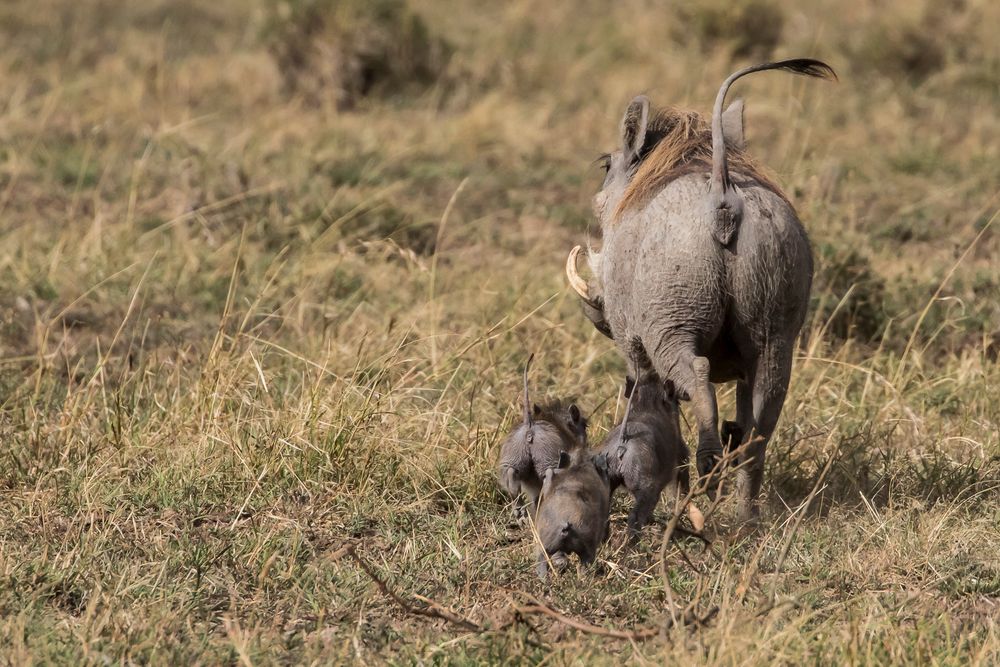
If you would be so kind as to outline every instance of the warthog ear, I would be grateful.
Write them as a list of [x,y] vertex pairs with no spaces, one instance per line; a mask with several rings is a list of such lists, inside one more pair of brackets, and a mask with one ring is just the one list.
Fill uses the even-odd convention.
[[667,399],[672,401],[676,400],[677,396],[676,386],[672,380],[668,379],[664,381],[664,389]]
[[650,104],[648,98],[642,94],[634,98],[627,107],[621,123],[622,147],[626,165],[630,165],[637,160],[645,142]]
[[565,451],[560,452],[558,467],[560,469],[568,468],[571,463],[571,459],[569,453]]
[[735,149],[742,150],[745,148],[744,122],[744,101],[741,99],[737,99],[724,111],[721,118],[724,140],[726,144]]
[[571,403],[569,407],[569,412],[571,420],[574,424],[579,424],[582,419],[582,415],[580,409],[575,403]]
[[606,454],[603,453],[596,456],[592,459],[594,465],[598,472],[603,478],[607,478],[609,474]]

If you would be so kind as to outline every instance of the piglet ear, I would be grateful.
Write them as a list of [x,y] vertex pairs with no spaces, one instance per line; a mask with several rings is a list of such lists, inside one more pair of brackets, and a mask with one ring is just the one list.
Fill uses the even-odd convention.
[[664,390],[667,397],[670,401],[676,400],[677,396],[676,387],[672,380],[668,379],[664,381]]
[[532,404],[533,413],[536,417],[540,415],[541,413],[541,408],[536,404]]
[[568,468],[571,463],[571,459],[569,453],[565,451],[560,452],[558,467],[560,469]]
[[574,403],[569,405],[569,412],[571,420],[575,423],[579,423],[582,418],[581,412],[578,406]]
[[593,457],[592,460],[598,472],[603,478],[607,478],[609,473],[608,474],[607,455],[603,453]]

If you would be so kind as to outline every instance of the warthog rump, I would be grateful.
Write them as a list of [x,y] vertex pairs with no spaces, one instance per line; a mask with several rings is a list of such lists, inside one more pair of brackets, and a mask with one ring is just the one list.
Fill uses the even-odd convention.
[[736,422],[748,446],[737,478],[742,516],[753,518],[762,481],[765,449],[781,411],[789,381],[794,343],[805,318],[814,265],[807,235],[786,195],[764,176],[742,148],[742,105],[722,112],[726,93],[736,79],[752,72],[775,68],[821,78],[836,78],[831,68],[817,60],[797,59],[754,66],[732,74],[721,87],[716,98],[711,128],[696,114],[669,109],[652,109],[646,97],[636,97],[627,107],[621,125],[621,148],[605,158],[606,178],[593,203],[603,233],[603,248],[588,252],[593,278],[588,284],[577,273],[575,248],[566,267],[571,283],[584,301],[586,314],[602,332],[612,337],[629,363],[629,373],[639,381],[648,376],[673,381],[681,397],[691,401],[699,435],[697,462],[700,474],[711,474],[722,454],[714,382],[737,381]]

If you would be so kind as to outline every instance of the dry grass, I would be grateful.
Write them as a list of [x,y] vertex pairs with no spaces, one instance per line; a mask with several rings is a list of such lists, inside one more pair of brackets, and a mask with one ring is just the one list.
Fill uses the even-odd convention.
[[[270,4],[234,0],[124,3],[46,0],[2,5],[0,130],[0,656],[10,663],[609,662],[621,660],[709,664],[852,663],[991,664],[1000,659],[997,612],[1000,595],[1000,367],[986,352],[1000,321],[1000,142],[996,3],[833,2],[768,4],[784,18],[774,57],[812,55],[834,64],[842,78],[836,87],[772,73],[743,83],[751,153],[774,172],[804,219],[821,258],[814,307],[768,464],[766,522],[760,533],[740,537],[729,530],[730,503],[712,521],[718,537],[704,553],[694,541],[667,546],[665,589],[659,566],[660,528],[651,527],[638,551],[624,549],[624,504],[618,504],[599,566],[541,585],[532,574],[530,537],[507,528],[508,512],[492,473],[498,442],[517,414],[520,367],[533,350],[538,394],[574,395],[593,416],[592,436],[598,440],[614,421],[623,362],[582,317],[561,273],[566,253],[592,226],[587,204],[600,179],[589,163],[615,144],[617,119],[633,94],[705,112],[721,79],[736,66],[723,33],[686,41],[680,20],[698,21],[696,5],[678,16],[645,2],[464,3],[412,0],[409,4],[453,51],[432,88],[362,99],[351,113],[289,93],[267,41]],[[671,616],[667,593],[678,608],[697,598],[699,615],[718,607],[703,628],[676,627],[636,642],[575,630],[545,614],[513,613],[538,601],[593,627],[622,630],[660,626]],[[344,549],[350,545],[390,590],[421,609],[431,600],[477,627],[403,612]],[[913,57],[911,34],[934,47],[931,59]],[[720,396],[729,415],[732,389]]]

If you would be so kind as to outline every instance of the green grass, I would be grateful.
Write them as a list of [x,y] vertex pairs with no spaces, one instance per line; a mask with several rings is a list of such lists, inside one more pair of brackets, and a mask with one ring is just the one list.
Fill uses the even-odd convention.
[[[1000,600],[1000,366],[986,352],[1000,321],[999,121],[993,5],[890,2],[876,11],[860,3],[696,3],[678,15],[645,3],[406,3],[423,21],[407,38],[443,39],[450,55],[429,83],[397,89],[386,84],[339,110],[336,90],[292,91],[274,57],[274,27],[292,15],[267,2],[76,2],[9,3],[0,10],[0,70],[7,92],[0,109],[0,661],[18,664],[529,663],[858,664],[993,664],[1000,658],[996,610]],[[574,630],[541,615],[516,619],[513,609],[535,599],[584,622],[615,630],[659,626],[670,616],[659,559],[664,507],[636,550],[624,546],[626,499],[615,499],[611,539],[594,569],[572,569],[545,586],[534,577],[531,533],[513,529],[493,474],[500,440],[518,415],[521,367],[534,351],[533,391],[541,397],[574,396],[592,416],[591,438],[598,441],[620,415],[621,358],[582,316],[561,272],[569,248],[597,234],[588,205],[601,180],[593,158],[615,146],[619,116],[632,94],[705,111],[725,75],[746,61],[744,51],[760,58],[812,55],[830,61],[842,76],[837,87],[774,74],[742,82],[751,151],[774,170],[810,231],[819,272],[787,403],[768,455],[763,526],[754,534],[737,531],[729,501],[710,519],[711,547],[689,540],[668,547],[665,564],[674,604],[719,612],[704,628],[675,628],[636,644]],[[392,590],[419,606],[421,595],[480,625],[482,632],[403,612],[344,550],[350,546]],[[780,40],[751,44],[726,19],[764,5],[780,19]],[[907,35],[918,34],[932,57],[916,58]],[[733,412],[733,389],[722,387],[723,414]]]

